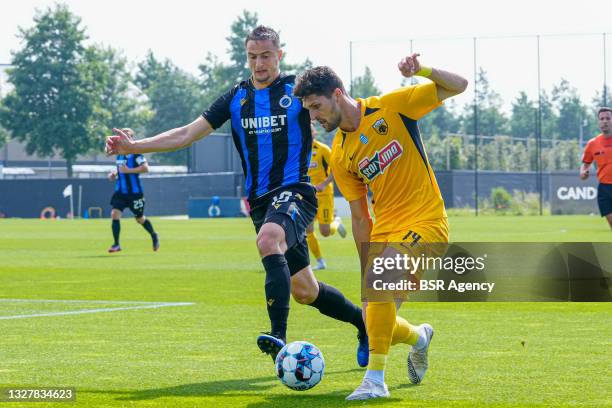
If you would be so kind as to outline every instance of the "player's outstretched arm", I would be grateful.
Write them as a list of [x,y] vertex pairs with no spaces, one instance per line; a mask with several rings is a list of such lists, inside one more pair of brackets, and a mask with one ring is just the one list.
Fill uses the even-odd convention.
[[149,169],[147,162],[142,164],[134,168],[128,168],[127,166],[123,165],[120,169],[121,173],[128,174],[137,174],[148,173]]
[[120,129],[113,129],[114,135],[107,137],[105,149],[108,155],[159,152],[171,151],[186,147],[198,140],[212,133],[213,129],[209,122],[202,117],[198,117],[196,120],[189,124],[181,127],[172,129],[152,137],[139,140],[135,140]]
[[421,54],[415,53],[404,58],[399,62],[398,67],[403,76],[410,77],[415,75],[427,77],[436,84],[438,100],[442,101],[448,98],[462,93],[467,87],[468,81],[460,75],[439,69],[422,66],[418,58]]

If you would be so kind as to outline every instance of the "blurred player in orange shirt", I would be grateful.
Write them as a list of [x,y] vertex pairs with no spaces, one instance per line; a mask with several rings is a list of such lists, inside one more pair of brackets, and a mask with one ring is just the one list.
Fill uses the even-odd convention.
[[583,163],[580,170],[580,178],[585,181],[589,176],[590,169],[593,162],[596,162],[597,168],[597,177],[599,182],[597,198],[601,216],[606,218],[612,229],[612,109],[607,107],[601,107],[598,112],[598,120],[601,133],[587,142],[582,159]]
[[[331,167],[339,189],[350,204],[354,239],[360,253],[362,243],[372,242],[393,243],[406,243],[411,246],[423,243],[448,243],[448,223],[443,200],[432,169],[427,158],[416,121],[440,105],[442,100],[463,92],[468,81],[458,75],[437,69],[421,67],[416,53],[401,60],[398,67],[404,78],[415,75],[427,77],[433,82],[403,88],[381,96],[353,99],[346,91],[339,77],[329,67],[315,67],[301,74],[296,81],[293,94],[302,99],[304,107],[309,109],[311,118],[318,121],[328,132],[338,128],[332,147]],[[408,375],[411,382],[420,384],[428,366],[427,353],[434,329],[428,324],[414,326],[396,314],[396,303],[389,301],[368,301],[365,318],[370,348],[370,359],[363,383],[346,399],[359,400],[390,396],[384,381],[384,369],[391,344],[404,343],[412,346],[408,356]],[[368,209],[368,188],[372,193],[372,202],[375,219],[373,224]]]
[[[311,123],[311,129],[313,137],[313,141],[310,165],[308,175],[317,192],[318,208],[316,216],[316,220],[319,224],[319,231],[324,238],[333,235],[337,232],[342,238],[346,237],[346,230],[339,217],[334,217],[334,199],[333,176],[330,165],[331,153],[330,147],[316,138],[318,133],[315,127]],[[327,266],[314,231],[314,220],[307,228],[307,239],[308,247],[317,260],[317,265],[313,267],[313,270],[325,269]]]

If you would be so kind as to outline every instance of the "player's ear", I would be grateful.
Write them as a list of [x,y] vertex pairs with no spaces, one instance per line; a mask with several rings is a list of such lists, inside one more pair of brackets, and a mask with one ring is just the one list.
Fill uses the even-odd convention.
[[280,61],[282,58],[283,54],[283,50],[281,49],[279,49],[278,52],[278,60]]

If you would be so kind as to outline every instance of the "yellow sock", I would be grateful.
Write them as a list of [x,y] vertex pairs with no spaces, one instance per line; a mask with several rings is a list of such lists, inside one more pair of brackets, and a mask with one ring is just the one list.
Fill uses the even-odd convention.
[[408,322],[400,316],[396,316],[396,320],[391,344],[394,345],[398,343],[404,343],[414,345],[417,343],[418,337],[417,328]]
[[335,234],[338,228],[340,222],[334,221],[330,224],[330,236]]
[[396,305],[392,302],[369,302],[366,311],[366,326],[369,340],[370,356],[368,370],[384,370],[391,342],[396,320]]
[[322,256],[319,244],[314,232],[310,233],[307,233],[307,243],[310,250],[317,260],[321,258]]

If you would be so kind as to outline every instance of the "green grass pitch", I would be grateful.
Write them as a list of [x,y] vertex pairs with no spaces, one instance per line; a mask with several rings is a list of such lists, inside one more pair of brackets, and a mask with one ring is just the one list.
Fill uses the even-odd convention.
[[[161,251],[153,254],[147,233],[129,218],[122,221],[122,253],[106,254],[112,239],[109,220],[68,221],[0,220],[0,387],[76,387],[78,400],[70,406],[181,407],[324,407],[364,405],[343,400],[361,381],[363,372],[355,363],[356,333],[352,327],[326,318],[310,307],[292,303],[288,335],[290,340],[309,340],[321,348],[326,360],[326,374],[317,388],[301,393],[288,390],[274,376],[271,360],[259,352],[254,341],[259,332],[269,329],[263,294],[264,275],[254,244],[254,233],[249,219],[207,220],[152,220],[162,239]],[[408,303],[399,312],[411,322],[429,321],[437,331],[430,352],[430,370],[422,385],[412,386],[406,377],[407,346],[392,347],[386,378],[393,398],[366,405],[416,407],[612,406],[612,306],[608,303]],[[555,217],[484,217],[458,216],[450,220],[453,241],[612,241],[612,233],[600,217],[575,216]],[[354,301],[359,301],[359,272],[351,235],[345,240],[335,237],[320,240],[329,268],[316,276],[340,289]],[[59,407],[62,403],[0,404],[4,406]],[[82,300],[87,302],[38,302],[34,300]],[[44,315],[30,318],[5,319],[17,315]],[[193,305],[167,305],[173,302],[187,302]],[[86,310],[92,313],[56,315]]]

